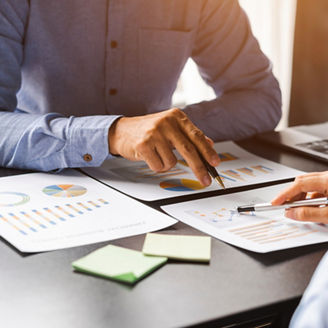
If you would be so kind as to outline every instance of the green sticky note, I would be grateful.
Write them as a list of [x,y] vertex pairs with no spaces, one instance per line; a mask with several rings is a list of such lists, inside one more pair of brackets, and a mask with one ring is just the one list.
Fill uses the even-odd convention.
[[146,236],[143,248],[143,253],[148,255],[159,256],[164,256],[172,259],[181,260],[193,261],[200,262],[209,262],[211,254],[211,238],[204,236],[196,236],[174,235],[148,233]]
[[166,257],[160,257],[146,256],[141,252],[111,245],[109,245],[95,251],[84,257],[72,263],[73,268],[79,271],[124,282],[133,284],[163,264],[168,261]]

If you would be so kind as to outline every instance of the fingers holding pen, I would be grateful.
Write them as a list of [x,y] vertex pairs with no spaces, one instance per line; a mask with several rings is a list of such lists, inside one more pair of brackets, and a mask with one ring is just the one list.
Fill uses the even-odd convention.
[[119,155],[127,159],[134,161],[144,160],[152,170],[156,172],[164,172],[174,167],[177,161],[173,151],[174,147],[182,155],[197,178],[205,187],[211,184],[211,179],[208,173],[204,159],[213,166],[217,166],[220,162],[219,157],[213,147],[213,141],[210,139],[190,121],[184,112],[176,108],[165,111],[147,115],[140,117],[127,117],[119,118],[111,127],[109,131],[108,138],[109,150],[114,155]]
[[135,160],[141,160],[145,161],[150,169],[155,172],[160,172],[163,170],[164,166],[162,159],[158,153],[154,144],[153,144],[149,141],[142,141],[135,146],[134,156]]
[[197,149],[199,152],[209,164],[215,167],[220,164],[220,159],[216,151],[214,150],[213,145],[214,145],[213,141],[209,138],[189,120],[186,114],[180,111],[180,118],[178,122],[180,127],[183,132]]
[[166,119],[166,125],[162,125],[162,132],[166,137],[170,143],[180,154],[185,160],[195,175],[202,185],[207,186],[211,184],[211,178],[208,173],[207,169],[201,157],[201,154],[211,164],[217,165],[220,161],[218,156],[213,147],[212,140],[206,137],[202,131],[201,131],[190,121],[185,113],[178,109],[170,110]]
[[[325,196],[328,197],[328,172],[319,172],[307,174],[297,177],[293,183],[286,189],[279,194],[276,198],[272,200],[272,205],[280,205],[286,202],[290,202],[307,198],[316,198]],[[322,207],[309,206],[303,207],[291,208],[285,211],[285,217],[299,221],[306,221],[322,223],[328,223],[328,207]]]
[[161,138],[162,140],[156,146],[156,150],[162,161],[163,165],[162,169],[157,172],[165,172],[173,168],[177,163],[177,159],[174,153],[173,152],[172,146],[170,145],[168,141],[163,138]]
[[308,192],[316,192],[328,196],[328,172],[322,172],[320,173],[312,173],[300,176],[296,178],[292,185],[280,193],[277,197],[272,200],[272,205],[279,205],[284,203],[288,201],[292,201],[296,200],[303,199]]
[[186,161],[189,166],[194,173],[198,180],[205,186],[211,185],[211,179],[205,166],[201,158],[200,157],[198,152],[194,145],[185,137],[183,133],[179,133],[172,136],[173,142],[177,150]]

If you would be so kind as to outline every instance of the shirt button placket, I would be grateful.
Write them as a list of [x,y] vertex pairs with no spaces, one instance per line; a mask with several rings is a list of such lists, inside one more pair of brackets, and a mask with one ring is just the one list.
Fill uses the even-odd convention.
[[113,39],[110,43],[111,48],[113,49],[117,48],[118,44],[118,42],[114,40]]
[[107,113],[110,114],[114,114],[116,109],[118,109],[120,105],[121,73],[121,57],[122,43],[117,40],[122,40],[121,36],[123,27],[122,24],[122,20],[123,6],[121,1],[113,0],[109,2],[108,15],[107,45],[106,50],[106,85],[107,93],[106,97]]
[[109,90],[109,95],[113,96],[117,94],[117,89],[113,88],[112,88],[110,89]]

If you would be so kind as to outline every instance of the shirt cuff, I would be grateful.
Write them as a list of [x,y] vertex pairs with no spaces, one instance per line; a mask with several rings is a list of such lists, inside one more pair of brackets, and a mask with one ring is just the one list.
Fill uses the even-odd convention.
[[109,116],[92,116],[75,118],[71,125],[72,131],[71,137],[66,148],[66,156],[69,167],[97,167],[101,165],[104,160],[114,158],[114,156],[109,153],[108,136],[108,132],[113,123],[123,115],[111,115]]

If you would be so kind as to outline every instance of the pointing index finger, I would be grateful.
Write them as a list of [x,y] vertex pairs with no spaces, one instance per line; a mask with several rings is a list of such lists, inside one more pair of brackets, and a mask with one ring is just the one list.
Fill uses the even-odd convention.
[[181,129],[194,145],[207,162],[213,166],[218,166],[220,162],[220,159],[212,144],[208,142],[208,139],[203,132],[194,125],[188,118],[184,113],[184,117],[179,120],[179,124]]

